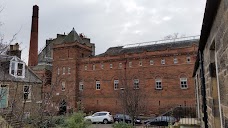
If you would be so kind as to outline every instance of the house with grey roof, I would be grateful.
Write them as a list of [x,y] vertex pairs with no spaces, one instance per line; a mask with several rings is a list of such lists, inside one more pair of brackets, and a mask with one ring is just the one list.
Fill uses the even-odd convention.
[[[8,123],[10,124],[14,122],[14,120],[18,120],[22,121],[22,119],[32,116],[38,116],[39,114],[40,106],[42,102],[41,97],[42,82],[37,75],[33,73],[33,72],[19,57],[15,56],[4,55],[0,55],[0,115],[7,120]],[[21,125],[19,126],[14,126],[16,127],[20,127],[22,125],[18,124],[16,125]]]

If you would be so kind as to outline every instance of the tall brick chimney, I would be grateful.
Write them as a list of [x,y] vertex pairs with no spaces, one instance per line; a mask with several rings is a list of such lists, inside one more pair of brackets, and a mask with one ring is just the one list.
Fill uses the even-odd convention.
[[31,66],[36,66],[38,63],[38,16],[39,8],[36,4],[35,6],[34,4],[33,9],[32,21],[31,30],[30,42],[29,55],[28,66],[33,67]]

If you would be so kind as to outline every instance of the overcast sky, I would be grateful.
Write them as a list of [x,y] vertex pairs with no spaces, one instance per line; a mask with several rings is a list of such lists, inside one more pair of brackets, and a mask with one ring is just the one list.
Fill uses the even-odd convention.
[[96,49],[96,55],[105,52],[110,47],[128,44],[131,43],[136,43],[150,41],[159,40],[168,35],[175,33],[188,36],[200,35],[206,0],[1,0],[0,4],[4,9],[0,14],[0,20],[5,24],[0,28],[1,33],[3,33],[6,41],[10,40],[14,33],[19,32],[14,43],[21,43],[22,55],[22,59],[27,62],[30,37],[32,14],[32,6],[36,4],[39,6],[39,49],[45,46],[46,39],[55,38],[57,33],[62,34],[65,32],[67,34],[74,28],[78,33],[82,33],[91,39],[91,43],[95,43]]

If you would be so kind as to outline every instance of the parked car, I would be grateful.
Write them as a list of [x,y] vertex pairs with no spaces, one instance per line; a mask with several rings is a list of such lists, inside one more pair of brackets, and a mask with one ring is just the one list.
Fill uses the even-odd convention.
[[[132,118],[128,115],[120,114],[116,114],[114,117],[114,122],[116,123],[125,121],[127,123],[132,123]],[[141,120],[137,118],[135,120],[135,124],[141,124]]]
[[178,121],[177,120],[175,117],[169,116],[160,116],[150,119],[144,121],[144,124],[149,125],[164,126],[168,126],[170,122],[173,126],[173,124]]
[[110,112],[104,111],[100,111],[102,112],[97,112],[90,116],[86,116],[84,119],[88,121],[91,121],[93,123],[102,123],[106,124],[112,122],[113,122],[113,117]]

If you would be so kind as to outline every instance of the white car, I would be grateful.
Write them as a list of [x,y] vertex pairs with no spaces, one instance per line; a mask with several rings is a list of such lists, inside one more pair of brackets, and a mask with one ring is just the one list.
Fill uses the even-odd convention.
[[104,111],[100,111],[102,112],[97,112],[90,116],[87,116],[86,115],[85,120],[90,121],[93,123],[102,123],[106,124],[110,122],[113,122],[113,116],[109,113],[111,112]]

